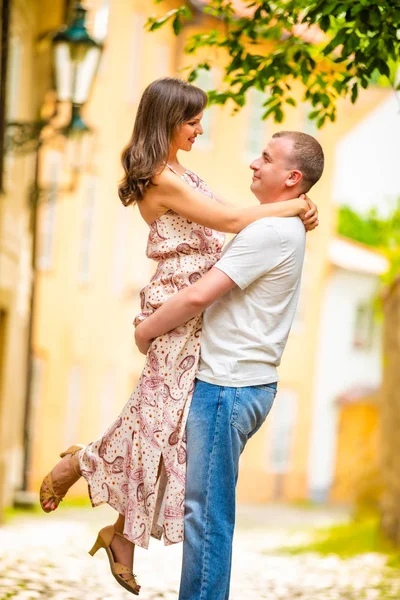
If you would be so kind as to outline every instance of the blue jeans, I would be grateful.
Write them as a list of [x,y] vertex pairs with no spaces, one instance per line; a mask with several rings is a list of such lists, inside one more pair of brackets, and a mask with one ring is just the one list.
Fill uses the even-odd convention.
[[223,387],[197,381],[187,422],[187,473],[182,571],[179,600],[228,600],[229,596],[233,536],[235,520],[235,491],[238,474],[239,457],[247,441],[263,424],[272,406],[276,393],[276,383],[241,388]]

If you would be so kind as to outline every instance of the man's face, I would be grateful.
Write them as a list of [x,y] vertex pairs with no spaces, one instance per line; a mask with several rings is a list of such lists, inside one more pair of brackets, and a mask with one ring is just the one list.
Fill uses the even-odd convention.
[[250,166],[253,172],[253,177],[251,185],[251,189],[260,202],[273,202],[278,200],[283,193],[287,191],[290,186],[291,176],[294,168],[290,168],[290,156],[292,149],[293,141],[288,138],[282,137],[280,138],[272,138],[260,157],[253,161]]

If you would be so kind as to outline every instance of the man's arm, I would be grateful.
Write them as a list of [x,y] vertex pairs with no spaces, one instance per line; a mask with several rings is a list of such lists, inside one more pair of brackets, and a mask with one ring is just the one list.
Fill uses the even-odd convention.
[[180,291],[167,301],[142,323],[138,325],[135,331],[135,341],[141,353],[146,354],[152,339],[160,336],[182,325],[195,316],[199,315],[209,306],[237,285],[234,281],[222,271],[214,267],[203,276],[203,277],[193,284]]

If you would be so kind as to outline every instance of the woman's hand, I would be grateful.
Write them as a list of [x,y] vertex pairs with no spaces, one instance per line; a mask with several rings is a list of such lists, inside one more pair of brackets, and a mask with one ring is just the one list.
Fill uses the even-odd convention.
[[299,197],[307,202],[307,208],[303,210],[299,213],[299,217],[300,217],[305,227],[306,231],[310,231],[314,229],[318,226],[319,222],[318,215],[318,211],[317,207],[310,199],[306,194],[303,194]]
[[140,324],[136,327],[135,332],[135,342],[137,347],[142,354],[147,355],[150,345],[152,340],[146,339],[146,338],[142,333],[143,327],[142,329],[142,324]]

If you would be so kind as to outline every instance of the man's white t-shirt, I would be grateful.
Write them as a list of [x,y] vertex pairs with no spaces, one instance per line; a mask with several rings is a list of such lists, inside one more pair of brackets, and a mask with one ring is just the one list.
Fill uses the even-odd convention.
[[305,247],[305,230],[301,220],[297,217],[285,218],[265,218],[252,223],[238,234],[226,246],[221,258],[214,266],[231,278],[238,285],[209,307],[204,313],[198,379],[216,385],[238,387],[266,384],[278,381],[277,369],[286,343],[297,306]]

